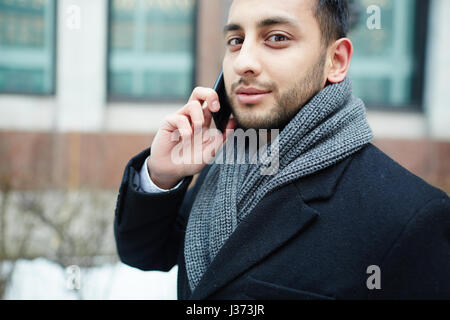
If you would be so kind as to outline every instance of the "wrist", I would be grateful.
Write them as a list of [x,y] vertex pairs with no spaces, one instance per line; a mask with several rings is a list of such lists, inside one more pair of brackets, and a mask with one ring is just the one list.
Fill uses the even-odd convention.
[[150,178],[154,185],[163,190],[169,190],[173,188],[178,184],[181,179],[168,177],[162,177],[158,175],[153,173],[153,169],[151,171],[148,164],[147,169]]
[[162,180],[156,177],[150,173],[150,177],[154,184],[159,188],[163,190],[169,190],[175,187],[177,184],[179,180],[172,180],[170,181]]

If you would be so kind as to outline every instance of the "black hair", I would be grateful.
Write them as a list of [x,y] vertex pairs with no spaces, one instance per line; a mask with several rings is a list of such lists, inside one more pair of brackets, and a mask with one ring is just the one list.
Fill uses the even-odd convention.
[[315,10],[315,15],[319,24],[321,31],[323,42],[325,45],[329,45],[331,41],[334,41],[347,36],[350,28],[351,21],[349,6],[349,1],[345,0],[315,0],[317,2]]

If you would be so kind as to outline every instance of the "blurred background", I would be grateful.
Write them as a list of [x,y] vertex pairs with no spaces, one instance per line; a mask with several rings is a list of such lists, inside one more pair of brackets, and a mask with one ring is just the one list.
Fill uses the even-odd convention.
[[[149,146],[164,116],[181,108],[195,86],[212,86],[219,72],[224,49],[222,30],[231,0],[0,0],[0,299],[176,299],[176,267],[168,273],[144,272],[125,266],[118,261],[112,227],[116,199],[124,168],[130,158]],[[351,7],[355,13],[351,35],[355,48],[351,71],[355,91],[367,104],[369,121],[375,133],[374,144],[405,167],[431,184],[450,193],[450,54],[450,0],[354,0]]]

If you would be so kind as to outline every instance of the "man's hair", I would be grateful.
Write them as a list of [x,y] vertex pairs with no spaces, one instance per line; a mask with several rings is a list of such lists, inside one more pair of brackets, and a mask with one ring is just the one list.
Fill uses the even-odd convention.
[[315,10],[315,15],[320,27],[323,42],[327,47],[331,42],[347,36],[350,26],[350,20],[349,5],[347,0],[314,0],[317,2]]

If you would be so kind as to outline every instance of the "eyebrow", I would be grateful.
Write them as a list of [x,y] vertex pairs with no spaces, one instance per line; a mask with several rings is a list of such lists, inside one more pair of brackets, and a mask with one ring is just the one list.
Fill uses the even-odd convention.
[[[272,17],[266,18],[262,20],[257,23],[257,28],[259,29],[270,26],[277,25],[286,25],[295,27],[299,27],[298,22],[290,18],[279,16],[275,16],[277,17]],[[232,31],[241,31],[244,29],[241,25],[233,23],[230,23],[225,26],[223,30],[223,34],[225,34]]]

